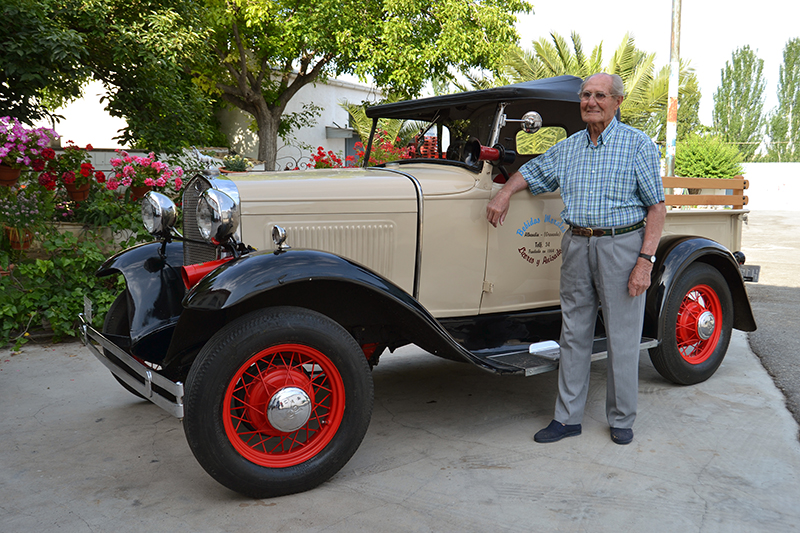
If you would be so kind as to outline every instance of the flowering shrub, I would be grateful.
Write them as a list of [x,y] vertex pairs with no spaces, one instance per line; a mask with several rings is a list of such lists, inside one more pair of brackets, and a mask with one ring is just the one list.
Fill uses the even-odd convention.
[[[378,130],[375,135],[369,159],[369,167],[401,159],[408,159],[414,156],[414,147],[400,148],[394,145],[400,142],[399,136],[393,143],[388,137],[388,133],[384,130]],[[348,156],[343,160],[331,150],[326,152],[323,147],[318,147],[317,153],[312,155],[313,168],[348,168],[362,165],[367,151],[360,141],[355,143],[356,157]]]
[[312,155],[313,168],[337,168],[352,167],[356,166],[354,156],[346,156],[344,163],[338,155],[331,150],[326,152],[323,147],[319,146],[316,154]]
[[240,155],[230,155],[223,158],[223,168],[230,171],[235,172],[242,172],[247,171],[254,164],[246,158]]
[[31,165],[34,160],[40,160],[42,153],[52,141],[59,137],[55,131],[49,128],[24,128],[16,118],[6,116],[0,118],[0,163],[16,168],[22,168]]
[[69,141],[61,154],[55,156],[55,151],[50,148],[44,148],[40,158],[32,162],[32,170],[42,171],[38,179],[39,183],[49,190],[54,190],[59,182],[77,187],[90,183],[93,176],[102,183],[105,177],[101,171],[95,172],[90,160],[88,152],[94,148],[89,144],[84,148],[77,147],[73,141]]
[[[400,142],[400,137],[396,138],[393,143],[388,137],[388,133],[384,130],[378,130],[375,135],[371,149],[368,166],[372,166],[402,159],[408,159],[413,157],[414,150],[413,147],[400,148],[394,145]],[[358,166],[362,165],[366,150],[361,141],[354,144],[358,158]]]
[[121,156],[110,160],[114,173],[106,180],[106,187],[110,190],[115,190],[121,185],[128,187],[133,186],[139,187],[146,186],[161,189],[171,185],[176,191],[182,188],[183,169],[179,166],[171,168],[167,164],[157,160],[152,152],[147,157],[133,156],[129,155],[126,151],[117,149],[117,153]]
[[52,219],[54,208],[52,195],[44,188],[36,184],[18,187],[0,187],[0,224],[18,231],[28,230],[35,233],[44,231]]

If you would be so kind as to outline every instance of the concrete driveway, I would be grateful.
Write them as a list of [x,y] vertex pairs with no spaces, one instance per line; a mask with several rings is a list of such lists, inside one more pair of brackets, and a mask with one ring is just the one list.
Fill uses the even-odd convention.
[[123,390],[81,344],[26,347],[20,355],[0,350],[0,530],[6,532],[250,531],[649,531],[673,532],[796,531],[800,522],[800,451],[796,424],[785,407],[783,397],[750,349],[744,334],[736,331],[727,357],[717,374],[705,383],[689,387],[672,386],[658,375],[644,353],[641,360],[640,410],[634,443],[625,447],[611,443],[604,418],[605,361],[594,364],[583,436],[548,445],[534,444],[532,434],[551,420],[556,384],[555,373],[526,378],[493,376],[469,365],[440,360],[412,347],[384,356],[374,373],[376,399],[371,426],[358,452],[338,475],[311,492],[268,500],[246,499],[225,489],[204,472],[190,453],[179,421]]

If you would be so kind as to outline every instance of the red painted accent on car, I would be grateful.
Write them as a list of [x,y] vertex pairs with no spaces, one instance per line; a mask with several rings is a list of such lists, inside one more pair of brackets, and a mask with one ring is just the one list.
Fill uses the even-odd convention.
[[[707,360],[714,351],[720,339],[722,331],[722,306],[718,295],[710,286],[702,284],[691,288],[684,297],[678,312],[676,327],[676,338],[678,350],[685,361],[691,364],[700,364]],[[705,311],[711,312],[714,317],[715,327],[709,339],[702,339],[698,333],[698,320]]]
[[181,277],[187,289],[191,289],[193,287],[204,277],[210,272],[225,263],[234,258],[232,256],[221,259],[193,265],[183,266],[181,270]]
[[[268,348],[256,354],[242,365],[230,381],[222,405],[224,430],[231,444],[242,457],[260,466],[274,468],[283,468],[301,464],[319,454],[330,442],[338,430],[344,415],[345,405],[344,382],[338,370],[331,360],[321,352],[308,346],[296,344],[283,344]],[[311,402],[311,415],[306,423],[296,431],[284,432],[274,428],[270,423],[267,414],[267,407],[271,398],[283,387],[296,387],[305,391]]]

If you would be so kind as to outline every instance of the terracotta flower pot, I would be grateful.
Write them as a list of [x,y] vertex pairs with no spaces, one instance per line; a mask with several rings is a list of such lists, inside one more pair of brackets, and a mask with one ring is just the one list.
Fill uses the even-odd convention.
[[11,244],[11,248],[14,250],[24,250],[29,249],[34,238],[34,234],[30,230],[25,229],[21,232],[14,228],[5,226],[4,230]]
[[21,169],[16,169],[6,165],[0,163],[0,185],[8,186],[9,187],[14,186],[17,182],[19,178],[21,173]]
[[74,201],[85,201],[88,197],[91,183],[87,182],[88,183],[78,186],[74,184],[65,184],[65,187],[70,197]]
[[148,192],[153,188],[150,186],[133,186],[133,185],[129,187],[131,192],[130,199],[136,201],[140,199]]

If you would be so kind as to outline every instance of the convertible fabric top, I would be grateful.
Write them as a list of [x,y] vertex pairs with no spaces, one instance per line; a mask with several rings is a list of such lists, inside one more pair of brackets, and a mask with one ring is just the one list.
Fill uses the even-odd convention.
[[583,79],[573,76],[561,76],[530,81],[494,88],[392,103],[370,107],[366,111],[366,116],[371,117],[429,120],[436,111],[442,108],[463,106],[476,107],[492,102],[523,100],[540,100],[579,103],[580,99],[578,93]]

